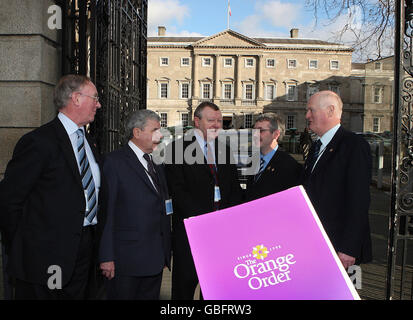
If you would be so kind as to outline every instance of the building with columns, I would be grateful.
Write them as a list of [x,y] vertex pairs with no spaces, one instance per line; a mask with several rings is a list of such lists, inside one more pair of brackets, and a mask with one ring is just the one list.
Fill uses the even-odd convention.
[[344,104],[343,125],[354,131],[363,131],[363,100],[362,79],[352,75],[352,48],[339,44],[312,39],[303,39],[298,37],[298,29],[291,29],[290,38],[251,38],[229,29],[208,37],[167,37],[165,27],[159,27],[158,37],[148,37],[147,96],[147,108],[159,113],[162,120],[162,126],[190,125],[193,109],[201,102],[206,100],[214,102],[221,108],[224,119],[224,128],[232,128],[251,127],[255,116],[264,111],[276,112],[284,119],[286,128],[296,128],[301,132],[306,125],[305,114],[306,102],[309,96],[319,90],[329,89],[338,92],[343,99]]

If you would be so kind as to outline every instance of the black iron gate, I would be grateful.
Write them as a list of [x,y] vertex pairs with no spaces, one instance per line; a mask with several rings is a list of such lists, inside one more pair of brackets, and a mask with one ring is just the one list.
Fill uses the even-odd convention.
[[[97,115],[96,120],[91,126],[90,131],[96,138],[101,151],[105,153],[118,148],[125,138],[121,125],[129,114],[136,109],[146,108],[146,64],[147,0],[62,0],[56,1],[63,8],[64,16],[62,73],[88,74],[97,85],[102,106]],[[407,258],[413,251],[413,72],[413,7],[412,0],[395,0],[396,8],[396,22],[395,59],[393,168],[392,173],[391,213],[389,223],[388,254],[386,292],[386,299],[413,299],[413,282]]]
[[146,63],[147,21],[147,0],[63,0],[59,2],[63,9],[63,26],[62,41],[63,45],[62,56],[62,74],[75,73],[89,75],[96,85],[99,95],[102,108],[98,110],[95,121],[90,126],[90,132],[95,137],[101,152],[105,153],[116,149],[126,140],[122,125],[132,111],[146,108]]
[[396,0],[396,9],[395,57],[394,100],[394,129],[392,179],[391,210],[389,225],[387,288],[386,299],[413,299],[413,293],[412,266],[407,265],[407,258],[413,254],[413,108],[413,5],[412,0]]

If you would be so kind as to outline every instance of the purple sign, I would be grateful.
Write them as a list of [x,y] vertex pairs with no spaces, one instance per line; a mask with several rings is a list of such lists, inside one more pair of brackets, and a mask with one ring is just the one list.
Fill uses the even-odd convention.
[[207,300],[233,300],[286,299],[299,300],[303,299],[320,300],[337,299],[335,300],[359,299],[357,292],[336,254],[303,187],[300,186],[241,205],[188,219],[184,221],[203,296]]

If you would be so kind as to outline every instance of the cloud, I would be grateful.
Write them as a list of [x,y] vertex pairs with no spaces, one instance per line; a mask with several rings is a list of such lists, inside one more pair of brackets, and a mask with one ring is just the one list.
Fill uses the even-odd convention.
[[[302,30],[302,36],[306,38],[315,38],[331,42],[343,43],[343,44],[354,47],[356,50],[353,54],[353,61],[361,61],[367,58],[377,58],[378,49],[378,35],[377,33],[370,35],[371,30],[371,26],[363,24],[363,13],[361,8],[357,6],[353,6],[348,9],[346,13],[339,16],[333,21],[326,19],[321,19],[315,26],[314,22],[299,29]],[[381,41],[381,52],[382,56],[388,56],[393,54],[393,44],[394,40],[391,29],[389,28]],[[366,41],[359,45],[361,39],[365,39],[366,35],[370,36]]]
[[260,37],[285,37],[288,35],[283,31],[274,30],[274,27],[280,29],[289,29],[293,27],[296,27],[297,21],[300,21],[300,14],[302,10],[302,4],[289,3],[276,0],[272,0],[270,1],[258,1],[254,8],[254,12],[239,23],[235,23],[234,26],[240,32],[246,35]]
[[261,2],[261,1],[256,4],[256,9],[261,17],[267,21],[271,23],[272,26],[279,27],[291,27],[299,18],[300,12],[302,9],[302,5],[298,4],[288,3],[284,3],[280,1],[276,0],[275,1]]
[[148,0],[148,34],[151,35],[157,34],[157,26],[168,26],[172,25],[176,23],[181,24],[185,18],[189,16],[189,8],[186,6],[181,4],[179,0]]

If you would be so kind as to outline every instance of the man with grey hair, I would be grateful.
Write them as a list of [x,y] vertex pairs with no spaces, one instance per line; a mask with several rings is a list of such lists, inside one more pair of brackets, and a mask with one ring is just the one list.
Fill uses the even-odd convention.
[[317,134],[318,138],[313,144],[305,164],[303,184],[314,207],[344,267],[347,268],[355,264],[369,262],[372,258],[372,252],[368,213],[370,201],[370,189],[372,159],[369,145],[363,138],[341,127],[341,119],[343,104],[341,98],[335,93],[331,91],[320,91],[311,96],[307,104],[306,118],[308,122],[310,130]]
[[254,124],[255,133],[253,137],[255,144],[260,146],[260,165],[256,174],[248,177],[245,195],[245,201],[250,201],[282,191],[299,184],[302,171],[302,166],[293,158],[287,153],[279,149],[278,141],[283,133],[283,124],[280,118],[275,113],[265,113],[258,116]]
[[129,137],[129,141],[127,145],[107,155],[104,165],[104,174],[108,183],[107,212],[107,220],[101,241],[99,255],[100,267],[104,276],[108,279],[107,294],[107,299],[140,300],[154,300],[159,298],[163,270],[165,266],[170,267],[171,252],[170,227],[171,202],[169,198],[167,185],[163,167],[154,163],[152,157],[152,153],[158,145],[162,137],[160,130],[160,118],[155,112],[148,110],[139,110],[131,114],[126,124],[126,131]]
[[97,233],[104,222],[104,212],[100,209],[102,184],[99,153],[84,127],[94,120],[97,109],[101,107],[96,88],[89,78],[81,75],[67,75],[61,78],[55,89],[55,105],[59,114],[54,120],[23,136],[17,143],[12,158],[7,166],[4,178],[0,184],[0,223],[2,238],[9,256],[7,267],[8,274],[16,279],[15,299],[86,299],[87,286],[92,274],[94,259],[94,246],[98,237]]

